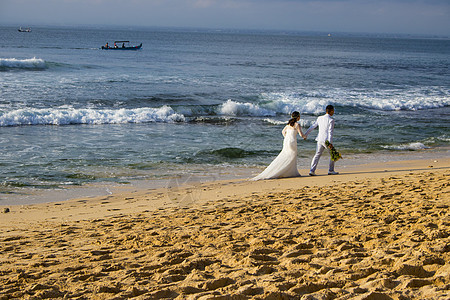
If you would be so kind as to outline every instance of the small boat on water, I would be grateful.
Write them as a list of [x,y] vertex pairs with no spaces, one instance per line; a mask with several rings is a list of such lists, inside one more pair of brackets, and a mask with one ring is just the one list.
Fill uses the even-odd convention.
[[142,42],[140,45],[136,46],[131,46],[129,41],[115,41],[113,47],[109,46],[109,43],[106,43],[106,45],[101,47],[101,49],[106,50],[137,50],[141,49],[142,45]]
[[31,28],[23,28],[21,27],[17,30],[20,32],[31,32]]

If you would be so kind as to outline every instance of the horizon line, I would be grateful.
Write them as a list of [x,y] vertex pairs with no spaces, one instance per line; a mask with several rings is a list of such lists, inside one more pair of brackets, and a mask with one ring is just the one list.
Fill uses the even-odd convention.
[[348,35],[359,36],[371,36],[394,37],[402,37],[433,38],[450,39],[450,35],[426,33],[412,33],[390,32],[384,32],[344,31],[308,30],[290,29],[241,28],[211,27],[181,26],[169,26],[147,25],[121,25],[99,24],[59,24],[55,23],[41,24],[32,24],[22,25],[15,23],[0,23],[0,27],[22,27],[31,28],[29,27],[46,28],[50,27],[69,28],[96,29],[135,29],[156,29],[160,30],[187,31],[202,31],[217,32],[222,31],[225,33],[271,33],[308,34],[312,34],[316,35],[321,34],[327,35],[332,37],[333,35],[342,36]]

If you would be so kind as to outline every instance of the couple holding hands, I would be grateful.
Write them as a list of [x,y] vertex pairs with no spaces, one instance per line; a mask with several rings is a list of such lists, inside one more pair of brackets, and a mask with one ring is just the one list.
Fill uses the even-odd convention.
[[297,133],[306,140],[309,133],[317,127],[319,127],[319,132],[316,139],[317,145],[315,156],[313,158],[309,175],[314,176],[320,158],[323,152],[326,148],[330,149],[331,156],[329,164],[329,168],[328,175],[335,175],[340,174],[334,170],[335,161],[341,157],[335,150],[332,143],[335,120],[331,117],[334,115],[334,108],[331,104],[326,107],[326,114],[318,117],[317,119],[305,133],[303,133],[299,124],[297,123],[300,119],[300,113],[295,111],[291,114],[291,118],[282,131],[284,137],[283,148],[280,153],[264,171],[251,180],[271,179],[287,177],[296,177],[300,176],[297,167]]

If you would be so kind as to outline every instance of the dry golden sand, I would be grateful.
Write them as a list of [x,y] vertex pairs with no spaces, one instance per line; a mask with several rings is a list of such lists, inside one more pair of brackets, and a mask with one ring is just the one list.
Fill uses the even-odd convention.
[[[162,201],[168,195],[180,199],[195,192],[192,188],[174,192],[140,191],[100,198],[11,208],[11,213],[0,214],[0,299],[22,298],[29,299],[59,298],[72,299],[380,299],[450,299],[450,232],[449,161],[445,160],[438,165],[412,170],[404,169],[387,172],[357,172],[335,176],[323,176],[259,182],[212,183],[201,186],[204,192],[190,207],[176,206],[176,200],[169,203]],[[148,207],[152,198],[159,204],[152,209]]]

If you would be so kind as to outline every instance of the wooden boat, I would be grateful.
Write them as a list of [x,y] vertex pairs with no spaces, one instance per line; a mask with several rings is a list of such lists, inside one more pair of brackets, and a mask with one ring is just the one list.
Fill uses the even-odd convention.
[[20,32],[31,32],[31,28],[24,28],[23,30],[21,26],[18,30]]
[[129,41],[115,41],[113,47],[109,46],[108,42],[105,46],[100,47],[102,48],[100,49],[107,50],[137,50],[141,49],[142,45],[142,42],[140,45],[136,46],[130,46]]

